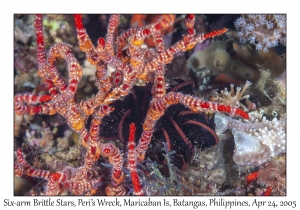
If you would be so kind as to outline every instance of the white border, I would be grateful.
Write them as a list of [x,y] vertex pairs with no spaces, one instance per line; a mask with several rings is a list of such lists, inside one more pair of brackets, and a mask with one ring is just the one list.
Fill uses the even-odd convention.
[[[297,10],[298,6],[289,1],[254,0],[248,1],[227,1],[221,0],[205,1],[201,0],[193,1],[161,1],[163,0],[142,1],[138,0],[134,1],[85,1],[72,0],[74,1],[60,1],[54,0],[48,1],[26,0],[18,1],[2,1],[0,11],[0,29],[1,77],[0,88],[1,92],[0,113],[1,144],[0,149],[1,166],[0,173],[0,203],[1,209],[4,204],[4,199],[19,200],[31,200],[34,198],[13,197],[13,155],[11,151],[13,150],[13,14],[32,13],[104,13],[108,14],[115,13],[182,13],[213,14],[217,13],[221,14],[240,13],[287,13],[287,88],[288,92],[287,97],[287,116],[288,120],[287,127],[287,158],[288,162],[287,167],[287,197],[272,197],[256,198],[260,200],[288,200],[292,201],[297,199],[300,187],[298,178],[300,173],[299,166],[299,158],[300,140],[298,131],[299,119],[298,111],[299,105],[297,97],[299,93],[296,84],[299,84],[300,70],[297,61],[299,61],[299,13]],[[227,199],[245,200],[252,201],[254,198],[242,197],[231,197]],[[203,200],[199,197],[187,197],[186,200]],[[66,199],[78,201],[74,196]],[[25,209],[30,209],[33,207],[21,207]],[[171,201],[173,197],[166,197]],[[300,205],[299,198],[297,205]]]

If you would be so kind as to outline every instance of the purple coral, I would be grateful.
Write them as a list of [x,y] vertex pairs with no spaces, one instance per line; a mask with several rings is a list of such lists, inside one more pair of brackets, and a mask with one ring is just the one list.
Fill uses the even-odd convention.
[[244,44],[248,42],[255,45],[256,50],[262,50],[266,53],[270,47],[271,48],[275,47],[280,43],[285,45],[286,41],[286,15],[281,14],[275,15],[267,14],[269,15],[243,15],[237,19],[234,23],[235,27],[237,31],[237,35],[241,43]]

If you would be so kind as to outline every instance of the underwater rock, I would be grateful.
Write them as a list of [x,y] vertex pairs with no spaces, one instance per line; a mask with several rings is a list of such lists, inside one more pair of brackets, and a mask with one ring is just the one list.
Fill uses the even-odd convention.
[[32,188],[32,184],[26,180],[22,178],[15,176],[14,177],[14,195],[17,196],[23,195]]
[[271,102],[269,104],[261,103],[260,112],[267,116],[268,117],[277,117],[278,114],[280,117],[284,117],[286,113],[286,83],[285,79],[286,75],[285,71],[280,77],[275,79],[271,79],[271,73],[270,71],[261,69],[261,76],[257,84],[258,91],[259,89],[265,98]]
[[187,65],[189,69],[196,73],[205,69],[209,69],[211,71],[216,75],[223,73],[228,77],[235,79],[240,79],[238,80],[244,81],[248,80],[252,82],[256,82],[259,78],[259,72],[239,60],[233,60],[230,55],[226,50],[226,44],[222,42],[215,42],[209,46],[209,47],[202,51],[198,51],[193,54],[187,61]]
[[286,58],[285,54],[279,56],[274,48],[269,49],[267,53],[265,53],[262,51],[257,51],[254,49],[249,45],[238,45],[236,42],[232,47],[233,53],[234,51],[233,59],[237,59],[241,61],[252,68],[258,71],[261,69],[268,69],[270,72],[270,78],[274,79],[280,76],[285,70],[286,72]]

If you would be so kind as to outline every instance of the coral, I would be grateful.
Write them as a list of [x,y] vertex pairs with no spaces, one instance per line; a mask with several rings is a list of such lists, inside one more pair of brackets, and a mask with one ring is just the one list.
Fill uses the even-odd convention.
[[255,117],[251,117],[251,122],[244,122],[227,117],[221,114],[216,114],[215,118],[216,124],[216,133],[222,133],[229,128],[234,136],[235,145],[235,149],[233,159],[237,164],[244,165],[258,166],[264,163],[271,157],[273,157],[285,152],[286,145],[285,122],[283,118],[279,120],[275,117],[271,122],[264,117],[259,120]]
[[73,147],[69,147],[69,149],[68,150],[58,151],[55,152],[54,155],[56,157],[67,162],[75,161],[80,159],[81,153],[79,146],[75,146]]
[[210,71],[213,76],[216,76],[220,74],[224,74],[228,77],[237,80],[241,81],[240,83],[244,82],[248,80],[254,83],[258,80],[259,76],[259,71],[247,65],[243,62],[239,60],[234,60],[231,56],[226,50],[226,43],[219,41],[217,41],[202,51],[198,51],[192,54],[187,61],[187,67],[197,74],[201,74],[206,68]]
[[272,159],[261,166],[260,165],[257,181],[268,186],[272,186],[272,193],[276,195],[285,196],[286,194],[286,159],[285,154],[284,154]]
[[64,132],[64,136],[62,137],[58,137],[57,140],[57,146],[58,150],[62,150],[70,148],[73,144],[74,143],[70,137],[72,133],[72,131],[71,130],[67,130]]
[[165,80],[166,78],[166,83],[169,84],[174,85],[175,83],[174,77],[175,78],[180,78],[183,80],[191,80],[190,73],[190,72],[186,65],[187,60],[186,59],[184,54],[182,53],[178,53],[174,58],[172,62],[168,67],[168,71],[166,71]]
[[20,136],[21,130],[21,126],[23,122],[24,117],[22,116],[24,115],[16,115],[15,113],[14,118],[14,136],[16,137]]
[[[224,159],[222,153],[223,147],[224,145],[224,141],[213,147],[202,150],[196,150],[195,155],[191,161],[191,167],[188,168],[186,173],[187,177],[187,182],[189,183],[186,185],[190,188],[194,195],[210,195],[217,194],[218,190],[217,183],[224,183],[227,178],[227,174],[224,168]],[[223,189],[219,190],[223,192]]]
[[286,40],[286,16],[282,14],[272,15],[270,14],[266,15],[262,15],[246,14],[238,18],[234,23],[237,31],[238,31],[238,36],[241,43],[249,42],[251,44],[255,45],[256,50],[262,50],[267,53],[269,48],[272,48],[277,46],[279,42],[285,46]]
[[[187,64],[188,68],[192,69],[195,73],[203,68],[207,67],[211,70],[215,72],[216,71],[224,71],[230,59],[230,58],[229,54],[225,52],[224,46],[222,42],[217,42],[215,43],[210,45],[209,47],[202,51],[199,51],[193,54],[189,59]],[[210,63],[205,63],[208,62]]]
[[258,170],[247,175],[246,179],[247,183],[247,185],[258,186],[265,186],[263,187],[258,187],[250,189],[254,195],[260,195],[265,196],[276,195],[285,196],[286,194],[286,158],[285,154],[282,154],[278,156],[273,158],[272,158],[265,163],[260,166],[259,166]]
[[[227,105],[234,106],[242,107],[244,111],[249,111],[240,101],[243,99],[247,99],[251,96],[247,95],[244,95],[244,94],[249,86],[251,85],[251,82],[247,81],[246,80],[245,86],[244,84],[243,88],[238,87],[236,88],[236,92],[234,92],[234,86],[232,83],[230,86],[230,91],[229,93],[226,87],[224,90],[221,90],[221,94],[218,94],[218,92],[216,90],[212,91],[212,96],[210,100],[217,101]],[[250,103],[249,99],[248,102],[249,103]]]
[[184,175],[171,163],[172,157],[176,151],[169,151],[167,143],[163,143],[162,147],[163,147],[165,159],[166,159],[167,167],[170,176],[166,177],[161,171],[162,166],[148,159],[145,160],[145,167],[142,167],[143,174],[141,172],[141,181],[145,187],[144,188],[147,195],[189,195],[193,195],[193,191],[189,187],[185,185],[183,178]]
[[34,17],[33,16],[23,17],[21,16],[20,18],[16,18],[14,21],[15,26],[14,33],[14,66],[16,70],[23,73],[27,73],[31,71],[36,70],[37,63],[35,53],[36,55],[36,50],[34,46],[31,45],[32,41],[34,37],[34,29],[30,22],[31,22]]
[[236,43],[235,38],[232,42],[231,46],[229,40],[228,42],[229,46],[227,47],[231,49],[233,55],[233,59],[235,59],[239,60],[243,62],[257,71],[260,71],[260,69],[267,69],[271,72],[270,78],[274,79],[278,77],[285,71],[286,71],[286,58],[285,51],[279,54],[278,54],[274,48],[269,49],[268,52],[264,53],[263,51],[257,51],[249,44],[239,45],[241,44]]
[[[48,152],[53,149],[53,147],[55,143],[54,136],[53,132],[50,127],[48,127],[44,122],[42,128],[37,129],[37,130],[33,129],[31,132],[27,131],[26,135],[27,139],[26,138],[27,142],[31,145],[34,145],[40,148],[42,151],[47,152]],[[38,135],[42,137],[39,138],[35,137]],[[40,131],[37,131],[38,129]]]
[[258,89],[272,102],[268,106],[264,106],[260,107],[260,113],[265,115],[269,117],[273,116],[274,117],[281,116],[279,117],[284,117],[286,112],[286,81],[285,83],[286,72],[283,73],[280,78],[275,79],[271,79],[271,72],[267,70],[261,69],[261,76],[257,84]]

